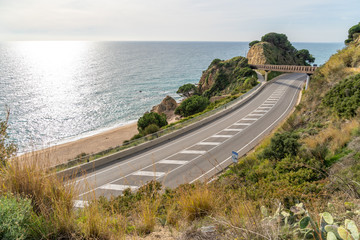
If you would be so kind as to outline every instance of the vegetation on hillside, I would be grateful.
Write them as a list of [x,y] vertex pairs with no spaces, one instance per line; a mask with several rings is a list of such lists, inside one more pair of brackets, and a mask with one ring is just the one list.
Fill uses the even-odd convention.
[[195,95],[188,98],[181,102],[180,106],[177,107],[174,113],[185,117],[204,111],[206,108],[210,103],[210,102],[207,97],[199,96]]
[[348,31],[348,39],[345,40],[345,44],[348,44],[352,42],[356,39],[359,38],[360,34],[360,21],[359,23],[351,27]]
[[248,55],[249,61],[253,64],[263,64],[286,65],[309,65],[315,61],[315,58],[306,49],[298,50],[292,45],[285,34],[281,34],[272,32],[262,36],[261,41],[254,41],[249,44],[250,48]]
[[[293,113],[274,134],[265,139],[256,149],[227,170],[217,179],[207,184],[203,183],[186,184],[174,189],[163,189],[160,183],[152,181],[135,192],[125,190],[123,195],[109,199],[101,198],[97,200],[93,199],[82,209],[74,209],[73,200],[76,195],[76,186],[49,174],[39,165],[41,161],[35,157],[29,162],[7,161],[13,153],[13,147],[6,139],[7,119],[1,121],[0,158],[5,160],[0,172],[0,237],[10,239],[111,239],[140,238],[160,229],[167,230],[169,234],[184,239],[359,239],[360,209],[360,153],[360,116],[359,105],[347,103],[358,103],[360,47],[355,41],[334,55],[324,66],[320,67],[310,82],[309,90],[305,91],[301,102]],[[145,123],[140,129],[145,130]]]

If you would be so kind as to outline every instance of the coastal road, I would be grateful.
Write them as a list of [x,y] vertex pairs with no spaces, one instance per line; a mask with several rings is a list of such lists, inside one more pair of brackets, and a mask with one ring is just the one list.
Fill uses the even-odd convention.
[[172,188],[184,183],[190,183],[195,181],[208,179],[232,164],[231,155],[232,151],[236,151],[241,157],[255,146],[283,120],[287,117],[297,103],[298,97],[306,78],[305,74],[294,73],[280,76],[277,80],[266,85],[257,96],[237,109],[214,121],[162,144],[120,160],[114,163],[102,167],[74,180],[81,192],[75,205],[80,207],[87,201],[100,196],[110,197],[120,195],[124,189],[130,188],[135,190],[148,181],[155,180],[161,182],[163,186]]

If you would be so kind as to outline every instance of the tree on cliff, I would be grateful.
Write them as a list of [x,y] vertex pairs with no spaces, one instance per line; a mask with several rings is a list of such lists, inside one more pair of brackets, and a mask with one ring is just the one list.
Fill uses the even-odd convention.
[[182,96],[187,98],[195,94],[197,94],[198,90],[196,86],[193,84],[190,83],[186,84],[182,86],[178,89],[177,93]]
[[250,48],[261,41],[257,40],[255,40],[251,42],[250,41],[249,46]]
[[272,43],[274,45],[282,49],[288,51],[286,52],[295,53],[296,51],[296,50],[288,40],[287,36],[285,34],[281,34],[272,32],[262,36],[261,41]]
[[345,44],[348,44],[354,40],[358,37],[360,36],[360,21],[358,24],[351,27],[348,31],[348,38],[349,39],[345,40]]
[[296,52],[296,57],[299,58],[303,65],[308,65],[312,63],[314,63],[315,59],[309,52],[307,49],[303,49]]

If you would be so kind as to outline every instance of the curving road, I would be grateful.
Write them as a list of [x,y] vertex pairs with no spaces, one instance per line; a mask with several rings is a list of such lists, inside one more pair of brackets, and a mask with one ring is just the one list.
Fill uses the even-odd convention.
[[157,180],[167,187],[175,187],[181,184],[195,181],[208,179],[231,164],[231,152],[236,151],[241,157],[260,142],[262,138],[271,132],[291,111],[296,103],[306,77],[305,74],[294,73],[282,75],[275,81],[269,84],[253,99],[239,108],[212,122],[163,144],[126,158],[114,164],[103,167],[75,180],[81,192],[75,205],[81,207],[86,201],[99,196],[107,197],[120,195],[124,189],[130,188],[135,190],[145,183],[151,180]]

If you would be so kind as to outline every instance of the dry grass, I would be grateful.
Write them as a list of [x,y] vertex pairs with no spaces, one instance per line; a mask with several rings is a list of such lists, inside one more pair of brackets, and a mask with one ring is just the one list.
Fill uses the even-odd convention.
[[352,137],[352,133],[354,129],[359,128],[360,124],[359,121],[354,119],[348,122],[343,123],[338,125],[334,124],[330,125],[329,127],[323,130],[317,135],[308,137],[302,140],[302,141],[308,148],[313,149],[320,145],[328,145],[330,151],[333,153],[337,150],[345,146],[349,142]]
[[212,214],[214,212],[217,205],[217,199],[216,192],[210,190],[208,185],[204,184],[204,185],[197,184],[194,188],[189,190],[180,192],[178,202],[179,208],[183,216],[190,221]]

